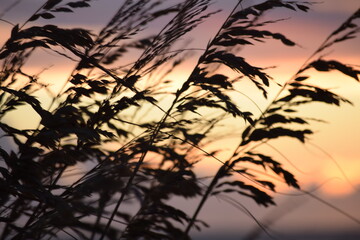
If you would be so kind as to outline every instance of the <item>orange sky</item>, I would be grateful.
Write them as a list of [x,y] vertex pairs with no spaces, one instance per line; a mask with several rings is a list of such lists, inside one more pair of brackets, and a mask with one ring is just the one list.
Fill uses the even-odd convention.
[[[304,111],[306,115],[310,114],[326,120],[329,124],[313,124],[316,134],[311,137],[311,142],[321,147],[326,153],[311,145],[305,146],[295,142],[279,141],[274,144],[293,164],[285,163],[289,170],[295,174],[306,189],[310,189],[321,184],[319,192],[327,194],[329,198],[350,196],[356,194],[354,187],[360,192],[360,93],[360,83],[338,74],[327,75],[316,73],[313,75],[316,81],[323,82],[353,102],[354,106],[347,105],[337,108],[314,104],[312,108]],[[302,47],[296,47],[279,50],[280,44],[271,41],[271,49],[268,44],[254,48],[245,48],[241,53],[245,58],[256,63],[262,67],[275,65],[279,67],[271,71],[279,82],[284,82],[292,76],[305,60],[328,35],[332,31],[344,21],[360,5],[358,0],[325,0],[323,4],[316,5],[313,10],[308,13],[300,13],[286,12],[293,18],[278,25],[277,31],[285,33],[291,39],[295,40]],[[68,62],[61,62],[61,57],[49,55],[45,63],[41,58],[35,59],[35,64],[28,69],[35,72],[56,63],[57,65],[44,72],[42,76],[47,79],[51,79],[55,83],[61,81],[66,78],[72,68]],[[225,14],[236,1],[232,0],[225,0],[213,5],[215,9],[221,5],[225,11],[212,20],[196,34],[191,35],[194,39],[193,43],[194,47],[204,47],[213,33],[221,23],[224,18]],[[360,48],[354,46],[360,46],[360,38],[337,47],[330,55],[350,63],[360,64]],[[79,22],[90,23],[97,27],[107,19],[103,16],[92,15],[92,19],[88,22],[83,19]],[[19,126],[27,127],[34,123],[28,122],[24,123],[23,118],[14,115],[12,119],[5,119]],[[1,35],[0,42],[3,42],[11,29],[6,23],[0,22]],[[173,78],[186,77],[191,68],[190,60]],[[98,7],[111,12],[111,6],[115,1],[109,1],[104,4],[100,0],[94,3]],[[4,15],[4,19],[11,20],[22,18],[15,10]],[[208,170],[209,164],[216,167],[220,164],[214,161],[198,164]],[[355,213],[360,218],[359,205],[355,206]],[[1,0],[1,4],[8,5],[11,0]],[[243,0],[244,7],[250,2],[259,2]],[[343,170],[351,184],[342,175]],[[288,190],[285,186],[278,189],[282,191]],[[70,26],[71,22],[65,20],[64,24]],[[47,53],[41,52],[42,57]],[[19,7],[20,11],[26,11]],[[286,162],[285,158],[280,160]]]
[[[277,18],[291,16],[292,18],[274,26],[274,31],[285,33],[291,39],[297,42],[301,47],[286,48],[277,42],[273,41],[269,49],[269,44],[260,44],[255,47],[246,47],[239,53],[249,61],[265,67],[276,65],[276,69],[270,71],[279,83],[289,79],[304,61],[329,33],[351,14],[358,4],[357,0],[346,0],[339,6],[338,1],[329,0],[322,4],[315,5],[313,10],[308,13],[276,12],[270,17]],[[359,95],[360,85],[353,80],[337,74],[326,75],[314,73],[314,77],[319,81],[326,82],[328,86],[354,102],[354,106],[344,106],[340,108],[332,108],[321,105],[314,105],[312,109],[308,109],[306,113],[314,113],[317,117],[325,119],[330,123],[316,126],[318,132],[312,137],[314,142],[322,148],[335,159],[354,184],[360,184],[360,175],[355,173],[360,172],[360,149],[357,144],[360,140],[360,126],[356,123],[360,118],[360,100]],[[284,147],[288,151],[282,152],[287,156],[301,169],[310,172],[317,171],[316,175],[304,175],[299,172],[298,177],[305,183],[322,183],[325,179],[338,178],[323,186],[322,190],[331,194],[337,194],[350,193],[352,188],[344,178],[337,166],[330,158],[316,148],[309,146],[305,147],[298,144],[290,148]],[[53,86],[68,76],[72,63],[68,61],[63,61],[62,57],[42,51],[33,60],[29,68],[30,72],[35,73],[40,71],[45,67],[51,67],[41,75],[43,79],[51,79]],[[199,28],[198,32],[190,34],[193,39],[193,46],[202,48],[216,31],[226,16],[226,14],[236,1],[228,0],[219,2],[212,7],[216,9],[220,6],[225,10]],[[353,63],[358,63],[360,59],[360,49],[353,47],[360,42],[358,38],[357,40],[338,46],[332,54],[336,58]],[[188,61],[181,70],[172,76],[180,80],[188,75],[194,62]],[[8,20],[27,18],[24,16],[16,15],[16,11],[23,11],[20,4],[18,8],[4,15],[4,19]],[[11,121],[16,124],[24,127],[29,127],[34,123],[30,122],[24,123],[20,118],[14,117]],[[12,26],[0,21],[0,28],[9,32]],[[97,19],[93,19],[95,26],[100,26],[104,20],[104,16]],[[302,149],[307,158],[306,160],[299,158],[298,149]],[[0,35],[0,42],[4,41],[6,34]],[[245,8],[249,3],[254,1],[242,1]],[[109,7],[114,2],[107,2]],[[99,3],[95,3],[96,7],[100,7]],[[64,25],[72,25],[68,21]],[[45,55],[47,61],[43,61]],[[52,66],[56,63],[56,68]],[[34,4],[30,6],[35,8]]]
[[[304,110],[303,114],[327,120],[328,124],[313,124],[315,132],[310,141],[319,147],[306,146],[296,143],[290,144],[286,141],[282,144],[278,143],[277,147],[290,159],[295,166],[307,174],[302,173],[290,165],[289,169],[293,171],[304,185],[321,184],[328,181],[320,190],[331,195],[351,194],[354,190],[354,186],[360,184],[360,127],[358,123],[360,119],[360,84],[354,80],[334,72],[324,74],[313,72],[314,84],[324,85],[352,101],[354,105],[343,105],[339,108],[315,104],[309,109]],[[285,17],[290,15],[291,19],[274,26],[274,31],[283,32],[302,47],[287,48],[275,41],[271,42],[271,47],[267,44],[260,44],[253,47],[246,47],[239,53],[250,62],[254,62],[260,66],[278,66],[270,71],[278,82],[284,82],[294,74],[307,58],[321,43],[327,36],[354,12],[356,8],[360,5],[358,1],[343,1],[340,7],[338,1],[330,0],[321,4],[315,5],[313,10],[308,13],[294,13],[290,12],[273,14],[272,17],[277,18]],[[326,59],[339,59],[347,63],[358,64],[360,60],[360,48],[353,47],[360,44],[360,39],[356,39],[337,46]],[[210,31],[217,32],[217,27],[212,30],[205,27],[194,37],[210,35]],[[215,26],[220,24],[225,15],[220,15],[217,19],[213,19],[207,26]],[[345,178],[341,172],[346,172],[346,177],[350,179],[352,186]],[[201,41],[194,43],[197,47],[201,47]],[[205,43],[210,39],[205,37]],[[219,165],[214,160],[213,165]],[[191,65],[189,62],[189,70]]]

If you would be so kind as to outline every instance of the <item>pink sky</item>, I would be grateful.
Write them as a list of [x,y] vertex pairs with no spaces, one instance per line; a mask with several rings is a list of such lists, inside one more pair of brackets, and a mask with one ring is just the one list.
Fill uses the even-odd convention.
[[[325,81],[329,88],[333,88],[354,103],[354,106],[347,105],[337,108],[314,104],[312,108],[304,111],[304,114],[310,114],[326,120],[329,124],[317,124],[313,125],[316,132],[311,141],[325,150],[326,154],[311,145],[305,146],[297,143],[277,142],[276,146],[298,169],[287,163],[288,169],[296,174],[305,188],[310,190],[315,186],[321,185],[318,191],[322,197],[339,205],[344,209],[360,219],[360,207],[359,203],[360,179],[360,84],[351,79],[336,74],[326,75],[315,73],[316,81]],[[280,66],[272,72],[279,82],[284,82],[292,76],[305,60],[327,36],[332,31],[360,6],[360,2],[356,0],[326,0],[321,4],[315,5],[313,10],[308,13],[299,13],[287,12],[291,19],[276,26],[277,31],[285,33],[291,39],[295,40],[302,47],[294,47],[283,50],[279,50],[280,45],[274,42],[271,46],[265,45],[254,48],[244,49],[241,53],[247,59],[265,67],[275,65]],[[306,219],[302,223],[309,227],[319,221],[323,221],[325,229],[342,225],[355,228],[359,226],[334,211],[310,199],[302,206],[278,222],[279,227],[284,226],[296,228],[296,218]],[[82,10],[84,14],[77,17],[66,19],[62,24],[69,26],[83,23],[85,28],[94,26],[97,28],[107,21],[114,10],[113,5],[116,0],[94,1],[94,8],[100,8],[103,14],[91,14],[91,18],[85,15],[86,9]],[[219,0],[213,6],[214,10],[221,6],[225,10],[197,32],[191,36],[195,39],[192,44],[196,47],[204,47],[213,32],[216,32],[229,9],[235,4],[235,0]],[[68,62],[61,62],[59,57],[47,55],[48,57],[45,63],[41,58],[34,59],[34,64],[28,69],[35,72],[56,62],[58,67],[45,72],[42,77],[51,78],[54,82],[61,81],[71,68]],[[360,38],[356,39],[338,47],[329,55],[351,63],[360,64],[360,47]],[[25,14],[29,12],[29,7],[34,7],[43,1],[28,0],[2,17],[10,21],[26,18]],[[241,212],[234,213],[233,208],[225,208],[227,218],[233,219],[232,224],[226,223],[227,227],[234,229],[242,224],[234,223]],[[222,226],[215,212],[210,213],[219,201],[213,198],[208,205],[208,214],[215,225]],[[0,39],[1,44],[5,39],[12,27],[0,21],[1,34]],[[259,218],[267,214],[254,207],[252,203],[245,201]],[[177,76],[186,77],[191,66],[190,61]],[[7,119],[20,126],[24,124],[21,118]],[[1,8],[10,4],[14,0],[1,0]],[[260,2],[243,0],[243,5],[247,6],[251,2]],[[279,201],[285,201],[286,196],[278,195]],[[276,13],[273,17],[284,17],[283,13]],[[218,162],[211,162],[212,167],[219,167]],[[317,217],[310,216],[314,211],[318,211]],[[351,184],[342,176],[344,171]],[[278,189],[284,192],[288,190],[285,186]],[[299,197],[294,200],[309,199],[305,197]],[[48,53],[42,52],[39,56],[44,56]],[[208,162],[203,166],[208,168]],[[327,217],[335,220],[326,220]],[[222,203],[221,208],[226,204]]]

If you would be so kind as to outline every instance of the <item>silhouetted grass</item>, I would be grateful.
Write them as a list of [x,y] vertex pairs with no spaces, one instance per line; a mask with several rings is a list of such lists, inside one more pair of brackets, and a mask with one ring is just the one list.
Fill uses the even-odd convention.
[[[209,197],[218,195],[237,208],[244,209],[241,203],[242,197],[252,198],[257,204],[267,207],[275,204],[270,192],[275,192],[276,181],[268,181],[270,176],[302,191],[294,175],[283,167],[281,162],[258,147],[280,138],[291,138],[306,144],[309,135],[313,134],[310,120],[301,116],[300,107],[316,102],[338,106],[349,101],[325,88],[308,83],[310,70],[327,72],[336,70],[358,81],[359,67],[325,58],[324,53],[336,44],[355,37],[359,30],[356,21],[360,16],[359,10],[329,36],[299,69],[278,91],[275,98],[258,114],[259,107],[252,96],[241,92],[237,83],[249,82],[266,99],[273,83],[278,84],[264,69],[251,63],[239,54],[238,48],[262,43],[270,39],[277,40],[286,47],[296,47],[296,43],[281,33],[267,31],[267,25],[278,21],[265,20],[265,14],[275,9],[287,9],[291,11],[308,11],[309,2],[271,0],[243,9],[239,0],[218,31],[204,48],[187,79],[176,79],[178,88],[174,90],[167,76],[189,58],[188,52],[195,49],[175,49],[177,42],[189,32],[201,28],[201,24],[219,11],[208,11],[211,0],[187,0],[168,7],[163,0],[122,1],[117,12],[99,33],[79,28],[69,29],[49,24],[41,25],[36,21],[56,18],[58,13],[76,14],[77,9],[91,6],[92,0],[69,1],[61,0],[48,0],[23,23],[14,24],[8,39],[0,50],[0,58],[2,62],[0,96],[0,119],[28,105],[39,119],[34,129],[20,129],[2,121],[0,125],[4,138],[11,138],[16,147],[8,151],[1,147],[0,210],[1,239],[51,239],[66,235],[74,239],[189,239],[192,228],[201,229],[207,224],[197,216]],[[48,85],[48,80],[24,71],[33,54],[42,48],[77,63],[58,93],[54,93]],[[220,159],[217,154],[221,147],[215,151],[206,150],[208,145],[222,139],[216,131],[229,119],[241,120],[244,127],[238,138],[239,142],[228,159]],[[207,185],[193,166],[200,161],[217,161],[223,164]],[[200,199],[194,214],[185,212],[169,201],[175,197]],[[251,111],[240,108],[232,95],[237,92],[246,96],[258,107]],[[169,19],[160,31],[145,38],[142,33],[147,25],[164,18]],[[66,174],[79,164],[93,165],[75,178]],[[50,94],[51,102],[48,106],[38,98],[38,92],[44,90]],[[140,52],[135,62],[127,62],[126,53]],[[238,199],[227,197],[228,192],[240,194]],[[358,220],[343,212],[354,221]]]

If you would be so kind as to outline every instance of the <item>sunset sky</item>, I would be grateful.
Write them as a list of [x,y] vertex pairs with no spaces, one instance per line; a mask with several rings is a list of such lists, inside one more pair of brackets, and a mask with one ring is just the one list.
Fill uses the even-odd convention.
[[[296,175],[304,190],[311,191],[317,189],[314,193],[342,209],[360,220],[360,83],[343,75],[333,72],[329,74],[313,73],[314,83],[324,84],[351,101],[354,105],[343,105],[339,108],[317,104],[304,111],[304,115],[324,119],[329,123],[317,123],[312,126],[316,133],[311,138],[311,144],[305,145],[296,142],[278,141],[274,144],[288,159],[281,159],[290,171]],[[325,0],[318,4],[315,4],[308,13],[287,11],[276,12],[268,17],[274,19],[292,17],[273,26],[275,30],[284,34],[299,45],[294,47],[285,47],[274,41],[262,45],[241,49],[240,55],[260,66],[278,66],[269,71],[279,83],[283,83],[289,79],[328,35],[360,7],[360,0]],[[266,219],[269,213],[275,213],[283,216],[273,224],[277,232],[286,229],[322,230],[333,229],[360,229],[358,225],[341,214],[308,196],[289,196],[281,194],[275,195],[280,207],[264,210],[246,199],[243,204],[250,209],[259,220]],[[117,9],[117,0],[97,0],[92,3],[93,8],[80,9],[78,15],[67,15],[68,17],[45,22],[62,26],[87,28],[97,30],[103,26]],[[235,232],[242,226],[251,229],[256,226],[255,222],[240,211],[236,210],[219,199],[211,199],[200,217],[210,218],[211,231],[220,231],[224,229]],[[35,73],[40,71],[45,67],[51,67],[40,76],[55,83],[63,81],[68,75],[73,66],[69,61],[64,61],[61,57],[43,51],[28,65],[28,71]],[[215,10],[221,8],[221,12],[199,27],[199,31],[189,34],[194,48],[203,48],[220,26],[237,1],[233,0],[218,0],[210,7]],[[339,45],[325,58],[330,59],[335,58],[347,63],[360,65],[360,37]],[[22,22],[29,17],[30,13],[41,5],[44,1],[36,0],[25,0],[1,17],[12,23]],[[0,20],[0,44],[7,39],[12,26]],[[172,77],[181,80],[189,74],[193,62],[189,61]],[[24,122],[21,116],[5,119],[18,127],[28,128],[34,123],[30,121]],[[219,167],[219,162],[200,163],[198,168]],[[11,4],[15,0],[0,0],[0,12]],[[243,0],[243,7],[261,1]],[[280,186],[279,191],[288,194],[289,189],[285,186]],[[288,211],[290,213],[282,215],[281,211]],[[291,194],[300,194],[292,190]],[[274,154],[274,149],[267,149]],[[218,207],[223,212],[216,212]],[[222,221],[226,217],[229,221]]]

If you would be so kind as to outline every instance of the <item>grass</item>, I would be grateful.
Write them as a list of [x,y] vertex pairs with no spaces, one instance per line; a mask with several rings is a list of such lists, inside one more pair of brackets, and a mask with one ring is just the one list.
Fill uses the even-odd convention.
[[[195,0],[179,1],[170,6],[163,1],[122,1],[116,13],[99,32],[78,28],[68,28],[46,23],[66,14],[75,14],[79,9],[91,7],[92,0],[73,1],[48,0],[34,13],[30,13],[27,21],[17,24],[1,19],[13,26],[8,39],[0,50],[0,58],[2,62],[0,96],[0,118],[4,119],[12,113],[21,111],[26,106],[31,109],[30,117],[39,119],[34,128],[24,129],[14,126],[9,122],[1,121],[2,138],[11,140],[15,148],[8,150],[1,147],[0,212],[1,239],[44,239],[61,238],[64,234],[74,239],[191,239],[191,231],[203,229],[208,224],[197,217],[209,198],[214,196],[225,199],[237,208],[244,210],[241,200],[248,197],[261,206],[267,207],[275,204],[272,193],[276,191],[276,184],[281,182],[327,204],[358,223],[357,219],[308,192],[301,190],[296,177],[284,167],[283,163],[260,148],[278,139],[293,139],[305,144],[313,133],[311,119],[303,118],[299,109],[316,102],[337,106],[350,101],[312,82],[310,71],[330,72],[335,70],[358,81],[358,66],[327,58],[326,53],[335,45],[356,37],[359,31],[356,21],[360,15],[358,10],[323,42],[286,83],[280,84],[267,73],[267,68],[254,65],[241,56],[241,48],[276,40],[286,48],[296,47],[297,43],[280,33],[267,30],[267,26],[283,20],[267,20],[266,13],[279,9],[308,12],[310,2],[268,1],[245,8],[238,2],[215,34],[204,48],[178,48],[181,41],[188,33],[201,28],[201,24],[218,14],[218,10],[211,10],[211,0]],[[75,65],[63,85],[55,91],[41,74],[27,73],[26,66],[34,60],[32,56],[42,50],[60,56]],[[209,145],[216,144],[233,131],[219,133],[230,120],[239,123],[237,143],[227,158],[219,158],[222,147],[211,149]],[[195,164],[204,161],[216,161],[222,164],[210,179],[203,179]],[[199,54],[197,60],[187,78],[170,80],[173,73],[191,58],[194,51]],[[176,206],[176,198],[194,198],[199,200],[194,212],[186,212]],[[158,21],[164,22],[161,29],[144,37],[145,28]],[[254,105],[254,109],[243,109],[234,98],[242,96]],[[92,166],[76,176],[68,177],[76,166]],[[252,86],[255,90],[253,95],[243,92],[240,84]],[[268,104],[263,108],[257,101],[259,96]],[[48,93],[46,100],[38,96]],[[269,91],[274,98],[268,99]],[[230,197],[237,193],[236,200]]]

